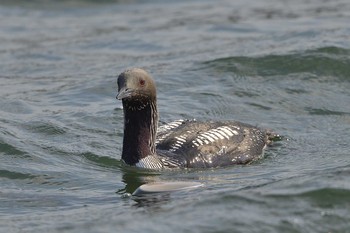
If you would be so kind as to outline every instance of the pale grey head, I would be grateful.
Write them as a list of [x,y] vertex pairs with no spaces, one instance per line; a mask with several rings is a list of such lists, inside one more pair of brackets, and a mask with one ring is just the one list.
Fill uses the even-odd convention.
[[133,68],[125,71],[119,75],[118,80],[118,92],[117,99],[121,100],[132,101],[136,101],[140,100],[144,101],[146,99],[152,100],[156,100],[156,88],[155,83],[151,76],[144,70],[139,68]]

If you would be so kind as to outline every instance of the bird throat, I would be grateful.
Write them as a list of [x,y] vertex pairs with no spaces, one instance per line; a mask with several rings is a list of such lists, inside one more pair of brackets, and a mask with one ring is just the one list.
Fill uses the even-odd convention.
[[139,162],[139,160],[148,156],[149,155],[155,155],[155,143],[158,121],[158,114],[157,110],[156,101],[147,100],[134,102],[123,100],[124,117],[124,134],[123,145],[122,158],[126,163],[130,165],[134,165]]

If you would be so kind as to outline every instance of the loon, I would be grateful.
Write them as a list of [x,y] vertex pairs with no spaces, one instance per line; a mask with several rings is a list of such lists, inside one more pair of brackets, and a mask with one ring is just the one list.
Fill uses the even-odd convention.
[[121,73],[118,77],[118,93],[116,98],[122,101],[124,116],[124,132],[122,154],[122,160],[127,164],[133,166],[150,169],[181,168],[207,168],[220,167],[238,164],[246,164],[263,157],[264,150],[274,136],[272,133],[247,124],[235,121],[223,121],[217,122],[211,121],[205,122],[201,122],[194,120],[178,120],[158,127],[158,116],[156,90],[156,86],[154,80],[145,70],[138,68],[132,68]]

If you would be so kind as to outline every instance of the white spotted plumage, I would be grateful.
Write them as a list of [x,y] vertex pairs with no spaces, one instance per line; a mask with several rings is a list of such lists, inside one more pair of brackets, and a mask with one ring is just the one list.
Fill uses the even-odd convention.
[[150,155],[146,157],[139,160],[135,165],[136,167],[152,169],[161,169],[163,166],[163,164],[160,160],[160,159],[155,156]]
[[158,127],[158,132],[161,132],[170,130],[176,128],[182,124],[183,124],[184,120],[183,119],[179,119],[179,120],[174,121]]
[[213,129],[211,130],[213,135],[214,135],[221,139],[222,139],[226,138],[221,134],[220,133],[217,129]]
[[187,142],[186,137],[187,137],[186,133],[185,135],[183,135],[175,137],[176,141],[175,142],[172,146],[172,148],[170,148],[170,151],[174,152],[175,151],[179,149],[183,146],[183,144]]
[[196,138],[192,140],[193,145],[198,146],[206,144],[214,143],[216,141],[226,139],[224,138],[229,139],[233,136],[235,135],[239,135],[239,133],[235,130],[232,129],[228,126],[221,126],[216,128],[208,130],[208,131],[200,133]]
[[162,136],[158,136],[155,141],[156,144],[160,143],[162,141],[172,133],[171,129],[172,130],[173,130],[183,124],[185,120],[181,119],[174,121],[164,125],[158,127],[157,134]]

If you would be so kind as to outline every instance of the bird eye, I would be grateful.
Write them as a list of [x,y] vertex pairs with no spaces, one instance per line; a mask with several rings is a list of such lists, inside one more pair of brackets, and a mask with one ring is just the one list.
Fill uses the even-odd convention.
[[139,82],[140,85],[143,86],[145,85],[145,80],[141,79]]

